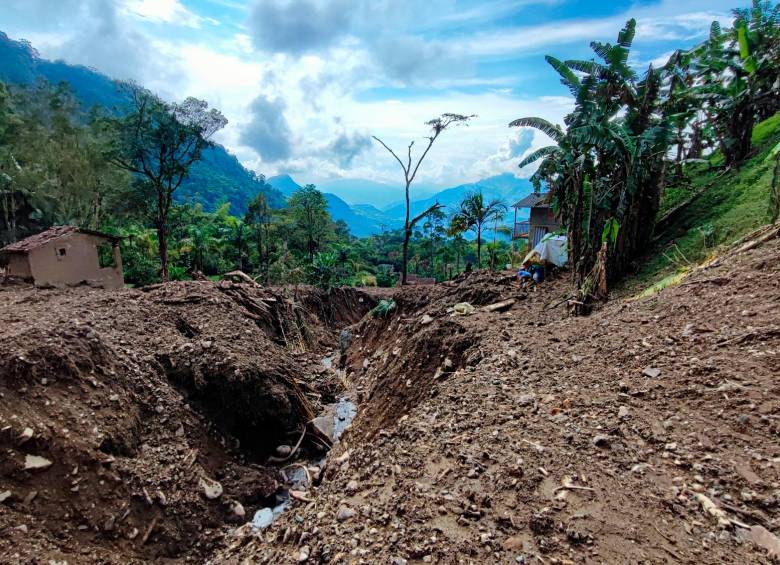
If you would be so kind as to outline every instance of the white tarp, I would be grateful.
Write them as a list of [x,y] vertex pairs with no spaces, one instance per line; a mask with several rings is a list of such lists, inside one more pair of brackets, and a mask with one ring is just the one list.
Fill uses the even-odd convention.
[[567,262],[568,255],[567,246],[567,236],[547,234],[533,250],[540,255],[541,259],[554,264],[559,267],[564,266]]

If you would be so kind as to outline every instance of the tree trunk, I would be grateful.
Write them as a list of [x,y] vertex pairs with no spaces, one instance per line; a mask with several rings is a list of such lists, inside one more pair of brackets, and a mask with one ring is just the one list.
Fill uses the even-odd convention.
[[160,274],[162,282],[169,282],[168,250],[167,241],[167,222],[163,221],[158,221],[157,231],[160,262]]
[[477,270],[481,269],[482,265],[481,264],[481,233],[482,229],[481,225],[477,225]]
[[412,230],[410,224],[410,207],[409,182],[407,181],[405,189],[405,199],[406,207],[405,216],[404,239],[402,250],[402,273],[401,284],[402,286],[407,284],[408,261],[408,248]]

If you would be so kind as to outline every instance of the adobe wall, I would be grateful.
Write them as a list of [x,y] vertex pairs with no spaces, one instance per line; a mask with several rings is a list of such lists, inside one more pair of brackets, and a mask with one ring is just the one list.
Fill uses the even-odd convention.
[[8,253],[7,258],[8,262],[7,271],[9,275],[26,279],[32,277],[27,255],[19,253]]
[[97,283],[106,288],[122,288],[124,284],[120,257],[118,248],[114,248],[115,267],[100,268],[97,246],[107,240],[82,233],[71,233],[29,252],[29,263],[32,277],[37,285],[51,285],[56,286],[80,284],[84,282]]

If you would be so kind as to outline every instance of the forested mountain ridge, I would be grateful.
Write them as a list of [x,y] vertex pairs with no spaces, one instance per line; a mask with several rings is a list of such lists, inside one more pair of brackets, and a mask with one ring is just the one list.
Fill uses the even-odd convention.
[[[0,80],[10,85],[33,85],[43,80],[53,85],[66,82],[85,110],[97,105],[112,113],[121,113],[129,101],[128,94],[121,87],[121,83],[89,67],[42,59],[29,42],[12,40],[0,30]],[[176,200],[202,204],[207,211],[215,210],[222,204],[229,201],[231,213],[240,215],[246,212],[248,204],[259,192],[264,192],[271,206],[277,208],[284,206],[284,197],[265,183],[262,178],[242,166],[239,161],[222,146],[217,144],[203,152],[202,160],[192,167],[190,174],[176,194]]]

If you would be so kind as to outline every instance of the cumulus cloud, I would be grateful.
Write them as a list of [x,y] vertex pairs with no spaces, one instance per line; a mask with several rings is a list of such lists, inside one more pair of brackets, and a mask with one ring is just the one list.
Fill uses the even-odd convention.
[[249,108],[252,118],[248,124],[243,128],[240,137],[240,142],[256,151],[261,157],[264,162],[270,163],[288,159],[292,153],[292,132],[284,114],[287,104],[280,98],[271,100],[263,94],[254,99]]
[[287,53],[298,55],[318,48],[329,47],[349,31],[353,11],[348,0],[259,0],[253,5],[249,20],[249,26],[255,46],[259,49],[265,51]]

